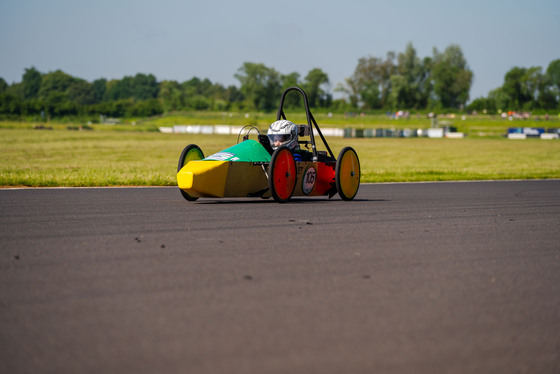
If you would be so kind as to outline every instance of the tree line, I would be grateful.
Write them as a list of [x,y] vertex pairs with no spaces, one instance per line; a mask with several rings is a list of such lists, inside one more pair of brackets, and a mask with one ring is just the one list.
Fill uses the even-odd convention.
[[[114,117],[145,117],[176,111],[204,110],[221,111],[272,111],[276,109],[282,91],[291,86],[300,86],[307,92],[310,107],[334,111],[394,111],[403,109],[421,111],[425,110],[482,111],[493,113],[499,110],[545,110],[560,109],[560,59],[551,62],[545,72],[541,67],[522,68],[516,66],[505,74],[503,85],[490,92],[487,97],[477,98],[467,105],[474,76],[459,45],[451,45],[441,52],[434,48],[431,56],[420,58],[410,42],[402,53],[388,52],[385,57],[363,57],[359,59],[353,74],[333,89],[342,97],[334,100],[328,75],[321,68],[314,68],[303,77],[296,71],[285,75],[261,63],[245,62],[233,76],[239,81],[239,87],[233,85],[227,86],[196,77],[182,83],[170,80],[158,81],[154,75],[141,73],[112,80],[101,78],[90,82],[70,75],[60,70],[43,74],[34,67],[26,68],[20,82],[9,84],[0,77],[0,117],[5,118],[37,117],[50,118],[70,116],[96,118],[100,115]],[[288,95],[284,104],[288,107],[303,107],[298,95]]]
[[518,67],[511,68],[505,75],[503,85],[489,92],[488,96],[475,99],[469,105],[469,110],[486,111],[490,113],[495,113],[501,110],[505,111],[512,110],[518,111],[549,110],[560,110],[560,59],[556,59],[550,63],[545,71],[540,67],[532,67],[528,68]]

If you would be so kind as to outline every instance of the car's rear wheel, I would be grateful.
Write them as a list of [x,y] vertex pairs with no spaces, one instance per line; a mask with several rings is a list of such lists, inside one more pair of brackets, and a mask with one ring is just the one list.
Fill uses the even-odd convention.
[[[184,148],[180,156],[178,163],[177,172],[179,172],[188,162],[196,160],[200,160],[204,158],[204,155],[202,151],[198,146],[194,144],[190,144]],[[190,195],[184,191],[180,189],[181,194],[186,200],[190,201],[194,201],[199,198]]]
[[360,183],[360,163],[356,151],[350,147],[345,147],[340,151],[337,161],[335,171],[335,180],[337,191],[342,199],[348,201],[353,199],[357,193]]
[[268,170],[269,183],[269,187],[274,200],[280,203],[285,203],[290,199],[295,189],[297,172],[295,159],[292,153],[288,148],[282,146],[275,150],[271,158]]

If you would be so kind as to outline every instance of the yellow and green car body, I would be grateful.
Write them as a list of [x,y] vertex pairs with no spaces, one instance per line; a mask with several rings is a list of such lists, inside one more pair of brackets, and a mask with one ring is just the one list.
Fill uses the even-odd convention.
[[[191,197],[212,197],[216,198],[229,197],[246,197],[257,196],[265,198],[270,197],[268,167],[271,160],[271,155],[260,143],[254,140],[248,139],[222,151],[201,159],[185,160],[185,165],[177,172],[177,179],[179,188]],[[336,193],[335,178],[336,161],[296,161],[296,182],[292,196],[322,196],[326,195],[330,197]]]

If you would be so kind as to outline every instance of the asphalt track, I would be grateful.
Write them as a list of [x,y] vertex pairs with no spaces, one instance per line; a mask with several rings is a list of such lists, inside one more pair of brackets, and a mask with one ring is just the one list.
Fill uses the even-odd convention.
[[259,199],[200,200],[193,204],[183,200],[176,188],[46,189],[0,190],[0,373],[560,373],[560,181],[530,181],[362,185],[355,200],[297,199],[286,205]]

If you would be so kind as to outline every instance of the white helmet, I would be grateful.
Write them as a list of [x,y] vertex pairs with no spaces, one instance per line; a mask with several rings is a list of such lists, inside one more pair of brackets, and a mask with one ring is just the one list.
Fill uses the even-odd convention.
[[283,145],[291,149],[299,149],[298,138],[298,126],[290,121],[286,120],[279,120],[273,123],[272,123],[268,131],[267,135],[270,141],[272,148],[275,149],[282,145]]

